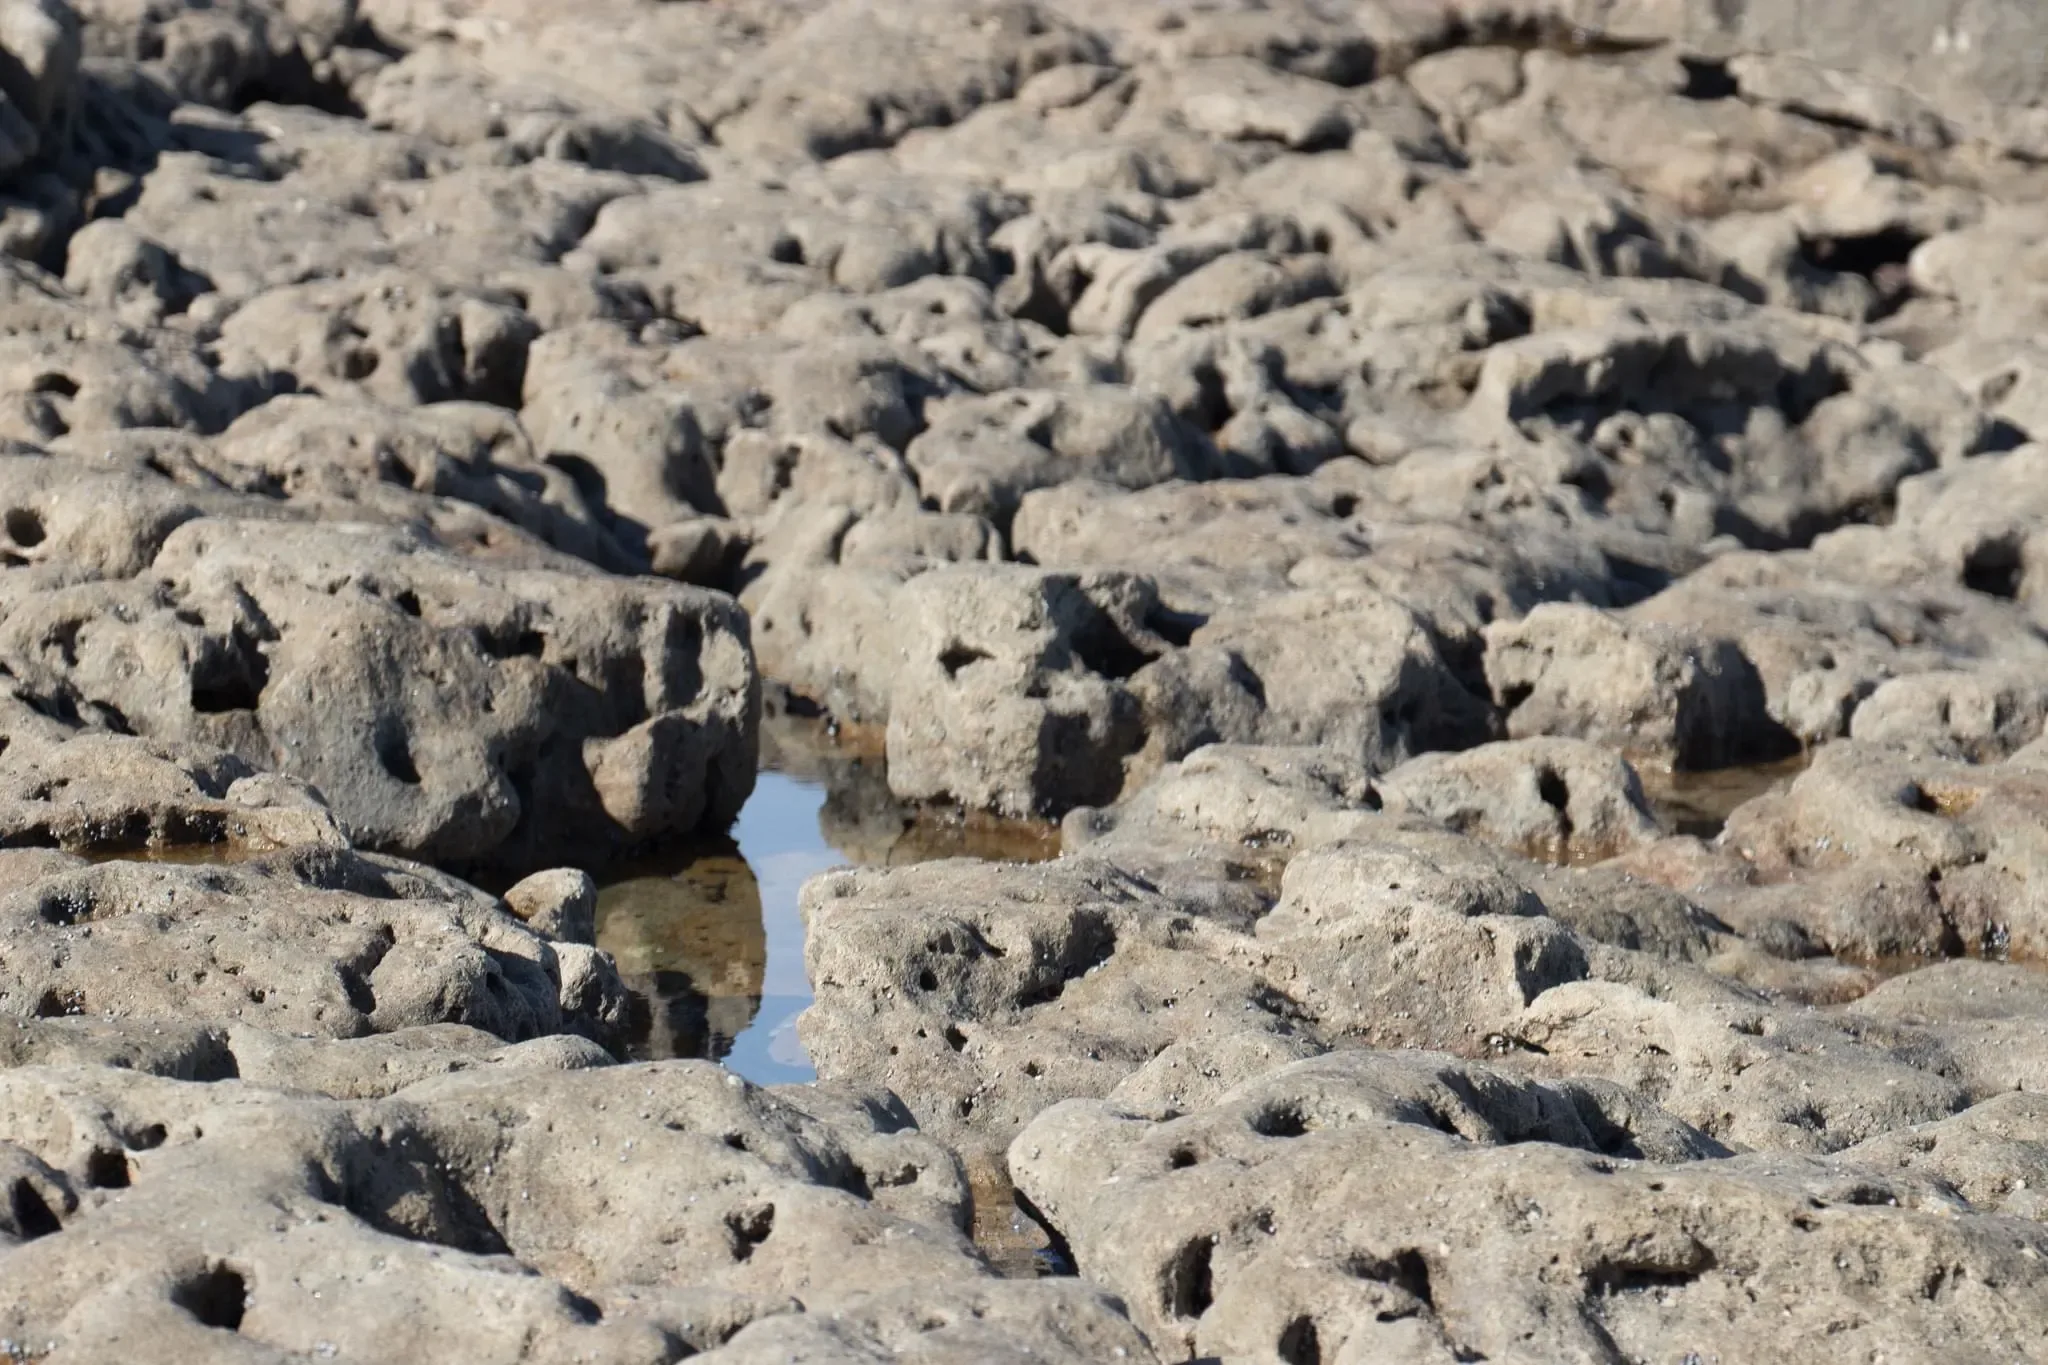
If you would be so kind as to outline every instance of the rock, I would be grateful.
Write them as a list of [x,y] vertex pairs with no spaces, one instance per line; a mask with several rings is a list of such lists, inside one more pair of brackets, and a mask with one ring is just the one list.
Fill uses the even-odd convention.
[[1634,620],[1683,628],[1733,641],[1758,671],[1770,717],[1805,744],[1823,743],[1847,734],[1856,708],[1884,681],[1894,676],[1982,663],[2021,665],[2037,653],[2034,634],[2018,626],[2022,617],[2010,604],[1941,582],[1913,552],[1901,572],[1868,573],[1849,557],[1860,548],[1886,553],[1893,547],[1840,531],[1822,556],[1728,554],[1629,610]]
[[[431,497],[469,504],[585,562],[620,571],[636,564],[613,539],[598,508],[593,508],[570,476],[538,456],[516,418],[480,402],[449,402],[399,409],[376,403],[284,395],[243,416],[220,435],[203,459],[209,470],[239,486],[283,497],[295,507],[317,510],[330,505],[340,519],[421,519],[417,504]],[[394,489],[422,497],[393,496]]]
[[2044,1211],[2042,1205],[2044,1116],[2039,1096],[2016,1091],[1989,1099],[1953,1118],[1900,1130],[1850,1148],[1848,1158],[1878,1170],[1928,1176],[1941,1180],[1976,1207],[2039,1222]]
[[48,147],[46,138],[76,105],[82,52],[79,19],[73,8],[59,0],[11,0],[0,12],[0,48],[6,52],[8,72],[0,86],[6,102],[0,117],[0,175],[12,176]]
[[[889,1291],[907,1276],[959,1284],[971,1303],[986,1273],[951,1223],[964,1213],[965,1188],[951,1159],[878,1104],[756,1089],[703,1062],[581,1070],[472,1071],[419,1081],[386,1097],[345,1103],[248,1086],[238,1093],[103,1070],[24,1069],[6,1073],[14,1160],[52,1196],[29,1262],[11,1259],[6,1334],[90,1354],[152,1332],[161,1351],[202,1353],[220,1329],[273,1352],[386,1349],[394,1342],[423,1359],[517,1359],[532,1352],[598,1351],[602,1359],[652,1359],[711,1346],[751,1318],[799,1310],[793,1292],[823,1310],[859,1308],[868,1287]],[[1059,1340],[1140,1343],[1102,1299],[1086,1292],[1012,1292],[989,1283],[983,1339]],[[152,1292],[110,1297],[92,1266],[120,1265]],[[873,1332],[894,1316],[884,1296],[872,1308]],[[272,1230],[280,1208],[297,1233]]]
[[2016,1089],[2029,1090],[2035,1086],[2032,1041],[2048,1011],[2038,977],[2033,969],[1992,962],[1962,960],[1935,964],[1882,983],[1845,1008],[1846,1013],[1884,1025],[1909,1028],[1938,1037],[1957,1077],[1977,1095],[1994,1099]]
[[1142,701],[1153,751],[1160,758],[1177,758],[1209,742],[1324,746],[1375,769],[1384,769],[1428,749],[1465,747],[1487,735],[1486,707],[1456,677],[1420,615],[1391,595],[1371,587],[1327,585],[1318,590],[1277,593],[1250,606],[1219,609],[1190,631],[1186,650],[1170,654],[1131,677],[1131,686]]
[[720,1365],[805,1359],[823,1362],[965,1358],[989,1361],[1041,1362],[1157,1359],[1142,1334],[1129,1322],[1115,1298],[1086,1285],[1057,1281],[1026,1283],[992,1281],[871,1294],[854,1306],[831,1314],[777,1314],[754,1321],[705,1358]]
[[1145,582],[1114,575],[1081,579],[1007,567],[915,578],[892,600],[900,662],[890,683],[889,766],[891,790],[905,798],[949,797],[965,805],[1015,815],[1048,814],[1112,798],[1122,783],[1122,759],[1144,740],[1136,699],[1120,683],[1163,645],[1144,622],[1154,605]]
[[72,235],[66,250],[65,286],[97,305],[112,309],[122,321],[138,327],[155,326],[167,316],[186,311],[194,300],[211,289],[211,282],[187,268],[164,246],[145,237],[119,219],[102,219],[89,223]]
[[1660,832],[1645,800],[1639,779],[1626,762],[1584,741],[1545,738],[1508,741],[1453,754],[1425,754],[1385,774],[1377,783],[1386,810],[1416,812],[1456,830],[1554,862],[1594,862],[1656,837]]
[[1159,885],[1089,857],[1036,867],[978,867],[963,863],[827,874],[805,890],[806,958],[818,1000],[800,1020],[801,1036],[821,1075],[884,1085],[904,1095],[926,1130],[979,1145],[1000,1142],[1053,1097],[1104,1093],[1171,1043],[1245,1031],[1387,1045],[1406,1042],[1480,1049],[1548,986],[1585,974],[1584,952],[1523,886],[1492,868],[1436,860],[1397,845],[1365,843],[1306,853],[1290,864],[1277,908],[1208,905],[1198,889],[1202,868]]
[[531,317],[509,299],[463,294],[401,271],[355,279],[297,284],[265,292],[243,304],[221,324],[218,350],[225,375],[254,378],[274,389],[305,388],[336,396],[362,394],[401,406],[460,400],[515,406],[520,398],[528,351],[539,330]]
[[[1954,1063],[1934,1036],[1777,1008],[1701,972],[1683,995],[1658,982],[1579,981],[1548,991],[1508,1031],[1517,1067],[1550,1077],[1598,1076],[1623,1086],[1732,1147],[1780,1152],[1833,1153],[1890,1130],[1945,1118],[1966,1107],[1974,1095],[1954,1078]],[[1595,969],[1614,976],[1613,964],[1595,961]]]
[[282,7],[243,3],[220,6],[182,3],[136,4],[129,0],[85,0],[80,5],[87,50],[97,56],[131,57],[147,61],[167,84],[186,98],[229,107],[245,102],[252,89],[299,95],[302,102],[314,102],[320,69],[354,24],[353,0],[300,0]]
[[652,572],[688,583],[715,588],[729,587],[750,543],[745,531],[726,518],[695,517],[673,522],[652,532],[647,539]]
[[1594,741],[1686,768],[1707,769],[1782,756],[1787,741],[1775,738],[1762,684],[1753,666],[1730,641],[1697,638],[1677,628],[1634,624],[1583,605],[1545,602],[1520,619],[1487,627],[1486,677],[1512,738],[1555,735]]
[[243,1024],[229,1030],[226,1040],[236,1078],[250,1085],[348,1099],[380,1099],[428,1078],[461,1072],[567,1071],[615,1064],[610,1054],[587,1038],[557,1034],[509,1044],[493,1035],[464,1024],[446,1023],[404,1028],[354,1039],[304,1038],[271,1033]]
[[[1326,1358],[1451,1359],[1460,1354],[1713,1351],[1729,1355],[1770,1349],[1749,1313],[1724,1309],[1754,1296],[1770,1306],[1771,1333],[1815,1310],[1817,1287],[1862,1305],[1892,1342],[1939,1354],[1987,1331],[2017,1350],[2036,1331],[2024,1306],[2032,1278],[2031,1225],[1975,1209],[1934,1178],[1796,1158],[1717,1160],[1714,1144],[1654,1111],[1617,1112],[1615,1094],[1533,1084],[1425,1054],[1343,1054],[1275,1068],[1180,1116],[1133,1114],[1106,1100],[1073,1100],[1045,1111],[1010,1149],[1020,1188],[1074,1249],[1080,1267],[1122,1293],[1139,1325],[1173,1354],[1302,1356],[1308,1342]],[[1960,1303],[1928,1304],[1922,1278],[1960,1258],[1993,1284]],[[1845,1284],[1839,1262],[1876,1243],[1908,1260]]]
[[505,891],[503,899],[512,912],[540,933],[558,942],[591,944],[594,940],[598,888],[587,872],[571,868],[560,868],[531,874]]
[[[829,157],[892,143],[913,127],[956,121],[985,101],[1006,98],[1027,78],[1049,67],[1099,56],[1095,40],[1039,6],[1005,1],[958,11],[948,5],[892,17],[885,24],[859,5],[833,4],[819,9],[738,67],[704,110],[723,144],[770,160],[795,156]],[[833,73],[830,84],[817,83],[826,71]]]
[[1007,526],[1024,494],[1082,477],[1125,488],[1140,488],[1174,479],[1198,479],[1217,472],[1213,451],[1157,400],[1121,387],[1095,385],[1068,391],[1009,390],[998,396],[951,399],[926,408],[927,427],[904,451],[922,490],[944,510],[971,512]]
[[2028,677],[1954,671],[1908,675],[1886,681],[1858,706],[1851,719],[1850,736],[1858,741],[1930,753],[1945,758],[1981,763],[2008,757],[2040,736],[2048,710],[2048,697]]
[[[15,601],[1,652],[27,692],[73,714],[109,716],[161,739],[207,741],[315,783],[353,841],[453,861],[539,861],[591,837],[615,847],[730,820],[750,788],[757,685],[743,625],[728,599],[650,580],[608,581],[595,575],[487,569],[432,550],[415,536],[350,525],[301,528],[283,555],[267,522],[203,521],[170,534],[146,576],[27,594]],[[383,683],[425,668],[441,680],[434,693]]]
[[1254,861],[1262,855],[1282,862],[1296,850],[1320,846],[1364,831],[1384,802],[1368,771],[1318,747],[1256,746],[1210,744],[1163,768],[1115,808],[1076,808],[1062,822],[1063,850],[1073,853],[1093,847],[1119,858],[1143,857],[1155,843],[1232,845]]
[[209,1021],[240,1020],[279,1031],[343,1037],[444,1021],[466,1023],[512,1041],[568,1030],[613,1037],[623,993],[614,976],[593,991],[595,1012],[565,1017],[558,957],[546,941],[492,907],[486,897],[451,880],[443,887],[354,853],[315,849],[219,867],[115,862],[53,870],[8,890],[6,915],[12,942],[45,945],[43,952],[12,958],[4,994],[18,1017]]
[[274,773],[259,773],[232,755],[194,745],[156,743],[132,737],[90,732],[67,734],[63,728],[47,722],[16,729],[0,763],[0,840],[13,847],[50,847],[102,854],[201,845],[251,853],[290,848],[345,848],[348,844],[325,801],[308,785]]

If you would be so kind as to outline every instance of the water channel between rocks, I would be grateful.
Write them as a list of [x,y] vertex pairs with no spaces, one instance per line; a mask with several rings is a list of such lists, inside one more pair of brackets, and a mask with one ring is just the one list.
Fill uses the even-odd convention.
[[795,1021],[812,999],[804,963],[804,929],[797,902],[806,880],[833,867],[904,863],[960,855],[1016,860],[1047,858],[1058,852],[1057,830],[1050,825],[908,812],[888,798],[880,757],[774,744],[770,738],[754,792],[727,837],[688,842],[608,872],[600,885],[597,944],[614,955],[622,977],[637,999],[632,1059],[707,1057],[760,1084],[812,1081],[817,1077],[796,1035]]

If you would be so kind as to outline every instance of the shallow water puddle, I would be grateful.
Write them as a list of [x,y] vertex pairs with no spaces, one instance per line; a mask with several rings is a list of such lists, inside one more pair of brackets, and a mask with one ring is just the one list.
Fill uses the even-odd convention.
[[614,955],[627,986],[646,1003],[646,1018],[637,1020],[632,1058],[701,1057],[720,1060],[759,1084],[814,1080],[816,1075],[795,1036],[794,1019],[811,1000],[803,965],[803,929],[797,906],[798,891],[808,877],[850,861],[824,837],[818,818],[827,797],[822,784],[764,771],[728,839],[694,841],[659,861],[625,868],[599,889],[597,944]]
[[599,889],[596,943],[615,957],[622,977],[636,996],[635,1039],[627,1051],[632,1060],[696,1056],[716,1060],[758,1084],[814,1081],[815,1072],[795,1033],[795,1020],[812,999],[803,961],[804,931],[797,904],[801,887],[812,875],[850,864],[893,864],[954,855],[1029,861],[1057,853],[1057,833],[1049,826],[912,817],[874,793],[878,763],[811,766],[817,777],[765,770],[728,837],[680,844],[665,855],[614,870]]
[[1750,800],[1783,787],[1803,772],[1812,760],[1809,752],[1775,762],[1697,772],[1672,771],[1645,764],[1637,770],[1652,809],[1669,831],[1710,841],[1718,836],[1733,810]]

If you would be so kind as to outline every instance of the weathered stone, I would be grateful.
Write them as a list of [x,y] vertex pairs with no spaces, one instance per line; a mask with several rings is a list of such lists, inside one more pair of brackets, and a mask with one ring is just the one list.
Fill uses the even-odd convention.
[[1598,861],[1656,837],[1659,832],[1633,768],[1604,749],[1578,740],[1543,738],[1484,745],[1458,754],[1426,754],[1386,773],[1377,784],[1386,810],[1421,813],[1451,829],[1552,861]]
[[[986,1273],[952,1225],[964,1215],[966,1190],[951,1159],[881,1104],[796,1090],[763,1092],[703,1062],[573,1070],[472,1071],[418,1081],[384,1098],[342,1103],[251,1087],[196,1086],[103,1070],[26,1069],[5,1073],[13,1159],[49,1216],[36,1218],[34,1260],[10,1259],[5,1334],[85,1355],[127,1349],[147,1333],[166,1358],[203,1359],[223,1329],[269,1353],[403,1349],[423,1359],[565,1358],[579,1349],[609,1360],[656,1360],[711,1346],[751,1318],[796,1310],[793,1293],[818,1310],[859,1309],[865,1289],[956,1280],[971,1303]],[[1023,1337],[1070,1343],[1057,1358],[1083,1359],[1082,1341],[1142,1345],[1100,1297],[1084,1292],[1011,1293],[987,1286],[988,1311]],[[887,1297],[875,1301],[870,1331],[889,1332]],[[992,1322],[979,1330],[997,1344],[1007,1335]],[[106,1267],[120,1266],[119,1289],[107,1286]]]
[[[1344,1054],[1276,1068],[1181,1116],[1134,1114],[1109,1101],[1070,1101],[1045,1112],[1010,1148],[1021,1190],[1073,1247],[1083,1272],[1121,1291],[1139,1324],[1174,1354],[1302,1356],[1311,1345],[1326,1358],[1453,1359],[1461,1354],[1654,1355],[1687,1348],[1731,1354],[1779,1349],[1788,1318],[1819,1331],[1843,1300],[1862,1304],[1859,1348],[1945,1352],[1993,1337],[2022,1352],[2041,1330],[2029,1305],[2034,1227],[1973,1209],[1937,1179],[1795,1158],[1712,1160],[1714,1145],[1654,1110],[1630,1110],[1621,1095],[1556,1082],[1537,1085],[1425,1054]],[[1924,1278],[1960,1261],[1973,1268],[1967,1300],[1930,1304]],[[1848,1278],[1841,1263],[1883,1244],[1887,1268]],[[1768,1328],[1750,1305],[1768,1303]]]
[[1582,605],[1546,602],[1519,620],[1487,627],[1486,676],[1512,738],[1557,735],[1594,741],[1687,768],[1712,768],[1781,755],[1761,683],[1753,667],[1729,641],[1702,639],[1671,627],[1641,626]]
[[[302,527],[282,554],[271,523],[202,520],[169,535],[145,576],[23,594],[14,601],[1,647],[24,690],[73,715],[110,717],[160,739],[205,741],[314,783],[358,843],[458,861],[538,861],[582,839],[618,846],[730,820],[750,786],[757,687],[743,623],[726,598],[648,580],[608,581],[596,575],[484,569],[431,550],[416,537],[360,526]],[[384,683],[425,669],[440,681],[434,692]]]

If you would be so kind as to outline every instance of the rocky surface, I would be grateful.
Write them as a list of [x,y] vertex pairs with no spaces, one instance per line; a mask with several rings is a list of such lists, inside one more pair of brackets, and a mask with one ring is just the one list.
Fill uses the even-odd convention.
[[[0,1009],[0,1360],[771,1361],[2034,1359],[2048,1353],[2042,1298],[2048,845],[2047,13],[2034,1],[1606,4],[1579,0],[702,0],[0,0]],[[800,897],[812,1084],[762,1088],[719,1064],[790,982],[795,880],[723,843],[765,760],[827,787],[820,828],[857,865],[812,878]]]

